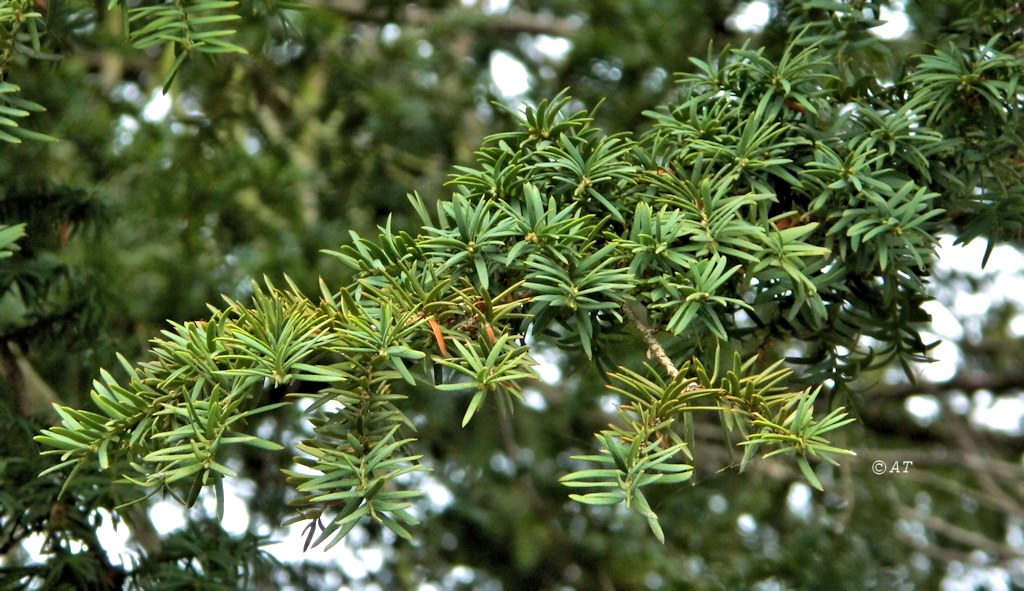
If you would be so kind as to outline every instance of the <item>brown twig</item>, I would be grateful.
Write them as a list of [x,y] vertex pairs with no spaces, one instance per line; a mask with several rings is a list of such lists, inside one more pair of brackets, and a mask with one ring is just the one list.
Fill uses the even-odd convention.
[[628,304],[622,304],[621,308],[625,315],[639,332],[642,338],[647,345],[650,355],[654,357],[662,366],[670,378],[674,379],[679,374],[678,370],[655,337],[654,330],[643,321]]

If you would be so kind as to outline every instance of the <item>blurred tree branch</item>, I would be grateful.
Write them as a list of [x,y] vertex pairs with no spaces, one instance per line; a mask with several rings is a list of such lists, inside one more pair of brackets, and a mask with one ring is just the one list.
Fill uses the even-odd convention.
[[39,374],[15,343],[9,341],[0,346],[0,373],[12,391],[16,393],[18,400],[18,408],[25,416],[44,415],[50,421],[57,416],[51,405],[59,400],[53,390]]
[[933,533],[943,537],[957,544],[989,553],[1001,559],[1019,558],[1022,554],[1006,544],[994,540],[951,523],[940,517],[907,507],[901,507],[899,513],[902,518],[920,523]]
[[1024,390],[1024,372],[1012,372],[1008,373],[992,372],[983,373],[963,372],[957,374],[951,379],[941,382],[929,382],[890,384],[882,384],[870,388],[868,395],[873,398],[886,399],[906,398],[915,395],[929,395],[942,396],[958,392],[970,394],[981,390],[987,390],[997,394],[1017,390]]
[[[895,410],[890,406],[885,408],[875,407],[859,409],[858,419],[868,430],[886,437],[901,437],[917,443],[935,443],[957,448],[958,444],[952,428],[941,421],[927,424],[918,421],[901,407]],[[976,435],[986,446],[1008,454],[1018,454],[1024,452],[1024,439],[1001,432],[988,430],[977,430]]]
[[404,23],[417,26],[426,26],[447,22],[463,24],[476,23],[482,28],[489,28],[503,33],[514,34],[524,33],[528,34],[567,37],[573,36],[580,28],[578,23],[572,20],[558,18],[546,15],[515,10],[501,14],[489,15],[475,9],[456,7],[442,11],[426,9],[415,5],[407,5],[397,11],[375,7],[371,3],[360,0],[311,0],[311,6],[325,8],[351,19],[382,24],[392,22]]

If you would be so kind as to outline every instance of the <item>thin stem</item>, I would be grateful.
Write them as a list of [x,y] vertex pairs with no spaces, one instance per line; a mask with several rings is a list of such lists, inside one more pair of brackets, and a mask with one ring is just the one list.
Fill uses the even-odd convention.
[[655,358],[662,366],[670,378],[674,379],[679,374],[678,370],[655,337],[654,330],[645,323],[628,304],[624,304],[621,308],[626,316],[639,332],[642,338],[648,347],[649,354]]

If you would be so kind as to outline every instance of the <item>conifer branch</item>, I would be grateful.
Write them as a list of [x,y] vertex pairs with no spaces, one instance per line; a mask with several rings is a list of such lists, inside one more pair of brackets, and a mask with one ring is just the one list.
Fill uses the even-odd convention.
[[638,316],[634,310],[627,305],[622,305],[623,312],[640,334],[645,343],[648,347],[649,354],[657,360],[662,366],[670,378],[674,379],[678,374],[678,370],[665,352],[663,348],[654,336],[654,330],[650,327]]

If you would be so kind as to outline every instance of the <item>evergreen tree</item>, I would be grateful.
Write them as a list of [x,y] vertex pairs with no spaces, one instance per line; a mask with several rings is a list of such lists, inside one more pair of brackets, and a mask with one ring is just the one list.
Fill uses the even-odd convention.
[[[445,5],[367,7],[337,0],[309,10],[336,13],[360,25],[323,32],[316,16],[290,4],[111,4],[111,12],[13,1],[4,12],[5,169],[20,171],[3,190],[4,358],[10,450],[4,457],[4,584],[16,588],[318,588],[314,565],[279,565],[262,546],[283,524],[303,524],[302,547],[387,547],[387,559],[368,579],[388,588],[732,588],[774,585],[779,588],[938,586],[950,561],[1009,569],[1020,556],[1019,436],[997,437],[956,410],[957,390],[1013,393],[1022,383],[1011,350],[964,351],[985,360],[984,373],[959,374],[947,385],[879,385],[898,366],[911,382],[930,351],[928,306],[948,278],[935,276],[940,237],[987,242],[983,265],[1017,239],[1021,220],[1020,5],[989,2],[907,7],[922,31],[915,43],[889,44],[872,34],[885,3],[806,0],[779,5],[757,48],[720,28],[700,29],[703,55],[670,83],[656,57],[638,52],[586,64],[592,76],[528,107],[479,107],[467,88],[466,59],[486,63],[506,35],[557,35],[577,40],[558,82],[575,82],[577,61],[608,48],[610,30],[651,51],[669,43],[672,23],[690,13],[724,23],[734,3],[689,7],[552,4],[553,16]],[[90,76],[108,98],[100,127],[83,113],[45,127],[48,89],[24,72],[62,43],[87,57],[66,78]],[[110,51],[91,63],[82,41],[120,43],[99,32],[121,12],[128,42],[147,57],[132,66]],[[470,109],[499,123],[474,152],[449,136],[439,157],[417,156],[445,124],[479,138]],[[132,530],[139,553],[120,565],[106,553],[95,529],[114,514]],[[250,532],[233,536],[219,527],[235,486],[255,482]],[[193,509],[186,529],[156,536],[146,507],[163,497]],[[419,56],[434,68],[386,71],[351,47],[377,36],[376,51]],[[921,393],[944,405],[938,423],[916,420],[903,401]],[[1009,305],[993,317],[984,343],[1002,343],[1015,312]],[[534,375],[540,357],[554,357],[567,375],[549,385]],[[411,84],[415,92],[373,96],[377,74]],[[32,563],[17,551],[32,534],[45,535],[44,562]],[[154,114],[148,87],[171,92],[171,121]],[[162,316],[174,318],[141,352],[126,335],[149,334]],[[434,182],[399,206],[396,196],[409,177]],[[77,382],[94,359],[106,366],[90,389]],[[353,228],[340,248],[336,213],[345,209]],[[442,487],[453,495],[448,504],[431,503],[422,492]],[[587,14],[597,30],[584,37],[573,14]],[[555,81],[559,74],[534,56],[539,78]],[[81,351],[64,371],[56,347]],[[338,177],[348,195],[324,197]],[[499,32],[497,46],[477,41],[489,29]],[[608,93],[607,113],[586,108]],[[146,277],[159,261],[170,267],[160,276]]]

